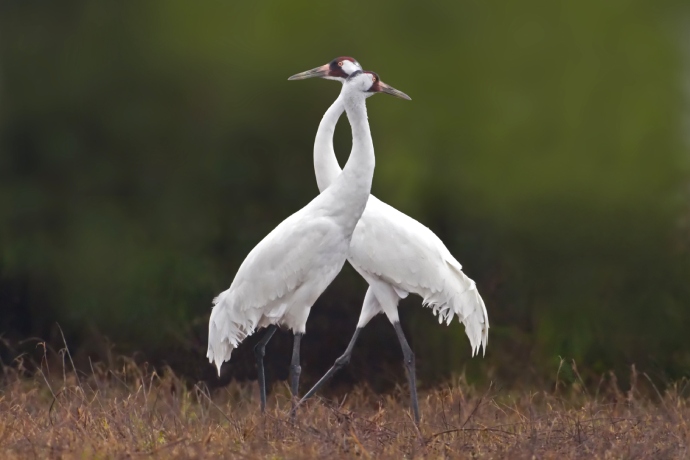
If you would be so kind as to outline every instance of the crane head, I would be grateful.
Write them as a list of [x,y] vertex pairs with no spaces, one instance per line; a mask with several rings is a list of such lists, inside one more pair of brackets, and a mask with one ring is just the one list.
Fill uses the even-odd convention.
[[[354,72],[348,79],[360,78],[365,78],[362,84],[365,92],[375,94],[381,92],[400,98],[407,100],[412,100],[409,96],[404,93],[381,81],[380,77],[375,72],[368,71]],[[363,77],[359,76],[363,74]]]
[[343,84],[346,79],[356,71],[362,71],[361,65],[352,57],[343,56],[337,58],[322,66],[303,72],[299,73],[288,78],[288,80],[301,80],[315,77],[339,81]]

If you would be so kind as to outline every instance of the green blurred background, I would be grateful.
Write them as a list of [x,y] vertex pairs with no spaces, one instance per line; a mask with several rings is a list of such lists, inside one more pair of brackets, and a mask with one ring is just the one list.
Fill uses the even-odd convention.
[[[664,381],[690,372],[690,229],[688,85],[690,81],[690,8],[681,0],[597,1],[281,2],[33,2],[8,0],[0,3],[0,325],[5,363],[22,350],[34,351],[33,336],[58,344],[58,322],[76,358],[107,359],[113,353],[135,354],[143,360],[167,364],[190,378],[216,380],[205,358],[207,323],[213,296],[228,287],[247,252],[281,221],[317,194],[312,163],[313,140],[321,116],[340,91],[340,84],[323,81],[288,82],[286,77],[348,54],[412,97],[411,103],[377,95],[367,103],[378,157],[372,193],[433,229],[477,283],[489,310],[491,325],[487,357],[470,360],[470,347],[461,325],[439,326],[417,297],[402,301],[402,323],[411,336],[423,385],[463,371],[473,380],[497,379],[509,385],[554,377],[560,357],[574,360],[592,377],[610,370],[624,373],[632,363]],[[311,382],[343,351],[354,329],[366,286],[348,265],[312,309],[302,350],[304,376]],[[380,389],[402,381],[401,355],[393,330],[383,316],[370,324],[339,384],[366,381]],[[269,370],[275,379],[286,376],[292,336],[282,332],[268,345]],[[222,378],[255,378],[251,338],[233,357]],[[350,149],[349,126],[343,117],[336,133],[336,148],[343,163]]]

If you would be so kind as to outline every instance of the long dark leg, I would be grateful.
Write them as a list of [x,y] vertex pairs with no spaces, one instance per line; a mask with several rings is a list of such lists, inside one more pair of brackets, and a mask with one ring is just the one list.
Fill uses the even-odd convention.
[[290,369],[290,376],[292,399],[292,407],[295,408],[295,402],[298,395],[298,388],[301,371],[300,360],[300,344],[303,333],[295,333],[294,337],[292,359]]
[[265,352],[265,346],[275,333],[277,326],[273,325],[268,327],[266,332],[259,342],[255,345],[254,350],[257,361],[258,378],[260,390],[261,408],[261,412],[264,413],[266,404],[266,386],[263,359]]
[[410,389],[411,403],[415,421],[418,425],[420,419],[416,386],[415,365],[415,357],[406,339],[401,326],[399,322],[395,322],[394,327],[401,346],[404,360],[404,364],[407,371],[408,381]]
[[349,363],[352,352],[355,344],[362,329],[363,328],[357,328],[354,333],[348,346],[344,353],[340,357],[336,359],[334,364],[322,378],[309,390],[299,402],[298,406],[302,404],[304,401],[312,396],[340,369]]

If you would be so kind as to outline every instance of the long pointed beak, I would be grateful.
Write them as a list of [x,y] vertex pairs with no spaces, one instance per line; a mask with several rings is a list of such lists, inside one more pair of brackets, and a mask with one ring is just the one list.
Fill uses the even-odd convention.
[[407,100],[411,100],[411,98],[406,94],[381,81],[380,80],[378,86],[381,92],[400,98]]
[[328,75],[330,69],[329,64],[325,64],[325,65],[303,72],[294,75],[288,78],[288,80],[301,80],[311,78],[322,78]]

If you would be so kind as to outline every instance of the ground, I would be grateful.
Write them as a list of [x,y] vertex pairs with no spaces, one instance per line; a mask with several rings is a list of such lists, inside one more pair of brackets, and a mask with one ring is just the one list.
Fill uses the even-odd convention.
[[387,395],[378,395],[365,388],[357,388],[339,400],[316,398],[301,408],[295,422],[288,417],[290,402],[285,384],[276,383],[270,396],[266,416],[260,415],[257,385],[253,382],[236,384],[209,392],[205,385],[185,383],[168,371],[156,373],[125,360],[117,371],[94,365],[89,373],[70,372],[68,365],[49,376],[46,368],[29,376],[15,369],[5,369],[0,389],[0,459],[55,458],[65,459],[143,457],[170,458],[393,458],[687,458],[690,411],[684,393],[686,382],[680,382],[660,392],[645,376],[633,375],[633,387],[623,393],[613,379],[607,377],[595,391],[585,389],[577,381],[535,391],[510,391],[491,385],[482,388],[469,385],[460,377],[446,384],[420,393],[421,425],[417,428],[411,419],[405,387]]

